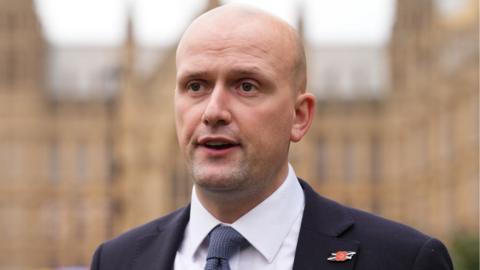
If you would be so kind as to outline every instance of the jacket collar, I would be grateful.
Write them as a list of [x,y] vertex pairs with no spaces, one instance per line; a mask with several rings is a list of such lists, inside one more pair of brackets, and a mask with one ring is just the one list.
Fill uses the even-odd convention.
[[[353,226],[354,222],[347,209],[337,203],[320,196],[305,182],[299,179],[305,195],[305,206],[294,262],[293,270],[326,269],[336,269],[349,270],[353,268],[358,255],[359,242],[341,238],[341,236]],[[189,219],[190,206],[187,206],[160,220],[156,232],[138,237],[136,244],[136,256],[132,264],[132,270],[150,270],[173,269],[173,265],[177,251],[182,241],[185,229]],[[352,259],[342,262],[334,262],[326,260],[333,253],[338,251],[353,251],[358,253]]]
[[185,229],[189,219],[190,205],[186,207],[178,210],[166,217],[160,220],[157,226],[157,231],[151,234],[144,235],[138,238],[136,244],[136,255],[134,260],[132,263],[132,270],[152,270],[173,269],[173,265],[177,251],[182,241]]
[[[293,266],[293,270],[324,269],[342,269],[344,270],[353,269],[358,253],[359,242],[341,238],[341,236],[353,226],[354,221],[348,212],[346,208],[337,203],[317,195],[307,183],[300,179],[300,183],[304,191],[305,197],[305,208]],[[327,258],[337,251],[350,251],[357,252],[351,259],[342,262],[328,261]]]

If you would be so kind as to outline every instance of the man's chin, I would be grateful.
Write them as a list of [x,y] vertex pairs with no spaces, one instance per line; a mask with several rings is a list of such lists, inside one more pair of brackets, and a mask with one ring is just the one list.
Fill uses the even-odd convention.
[[193,180],[196,185],[206,190],[217,191],[226,191],[238,189],[242,184],[246,182],[246,174],[240,170],[225,170],[225,168],[205,168],[195,169],[194,167],[193,174]]

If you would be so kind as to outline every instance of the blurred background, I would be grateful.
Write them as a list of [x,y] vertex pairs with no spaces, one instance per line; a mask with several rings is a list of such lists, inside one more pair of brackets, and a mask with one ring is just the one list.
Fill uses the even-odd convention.
[[290,159],[299,175],[310,183],[322,194],[346,204],[411,225],[444,241],[452,254],[457,270],[478,270],[479,169],[478,66],[478,0],[305,0],[301,1],[101,0],[0,0],[0,270],[51,269],[87,269],[94,249],[100,242],[188,203],[192,186],[177,150],[172,101],[175,84],[174,51],[181,33],[193,18],[204,11],[227,2],[246,2],[267,10],[285,19],[302,34],[307,52],[309,73],[309,90],[316,95],[318,104],[313,126],[307,137],[300,143],[293,145]]

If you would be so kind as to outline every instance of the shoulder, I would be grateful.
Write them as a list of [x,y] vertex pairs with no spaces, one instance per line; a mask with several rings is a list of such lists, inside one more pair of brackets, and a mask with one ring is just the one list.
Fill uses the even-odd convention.
[[366,253],[372,258],[376,258],[376,264],[385,267],[391,265],[391,262],[395,262],[397,269],[453,269],[452,263],[449,255],[447,249],[441,241],[432,237],[409,226],[390,220],[356,209],[345,207],[353,218],[354,224],[350,230],[346,231],[343,237],[357,240],[361,243],[362,253]]
[[367,240],[396,240],[411,243],[417,241],[423,242],[429,239],[427,235],[406,225],[381,217],[371,213],[343,205],[337,202],[322,196],[317,193],[304,181],[300,180],[305,196],[305,203],[306,203],[304,215],[308,217],[309,222],[318,229],[332,235],[341,235],[345,237],[352,236],[364,238]]
[[188,207],[184,207],[173,212],[169,214],[136,227],[129,230],[104,243],[104,246],[113,247],[121,247],[126,245],[130,246],[132,242],[142,238],[158,234],[160,232],[165,228],[170,226],[174,223],[178,221],[178,219],[188,212]]
[[135,257],[140,244],[146,239],[153,239],[163,231],[172,228],[177,228],[188,222],[189,206],[177,210],[169,214],[129,230],[101,244],[97,249],[94,254],[91,267],[92,270],[99,269],[101,264],[103,269],[127,269],[129,263],[133,262],[133,258]]
[[[315,230],[339,238],[359,243],[361,255],[357,263],[361,265],[367,264],[370,269],[452,269],[449,255],[445,247],[440,241],[409,226],[357,209],[342,205],[339,203],[318,195],[306,182],[300,181],[305,193],[305,210],[304,215],[308,219],[306,227],[310,230]],[[430,267],[415,268],[423,263]],[[439,267],[433,268],[432,264]]]
[[347,212],[351,215],[354,221],[354,225],[351,231],[358,236],[365,236],[367,239],[394,241],[393,243],[405,244],[422,243],[430,239],[429,236],[407,225],[394,221],[360,210],[344,206],[340,206],[345,208]]

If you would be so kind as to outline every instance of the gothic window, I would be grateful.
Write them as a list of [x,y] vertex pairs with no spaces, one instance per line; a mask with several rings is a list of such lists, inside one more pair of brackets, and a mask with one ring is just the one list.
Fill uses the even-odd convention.
[[54,141],[50,144],[49,155],[49,179],[51,183],[55,183],[55,184],[60,182],[60,153],[58,143]]
[[413,165],[415,165],[415,169],[419,171],[424,171],[426,168],[428,164],[428,149],[428,133],[426,127],[426,125],[424,125],[417,127],[413,132],[413,144],[415,156],[412,158],[415,158],[416,163]]
[[87,166],[88,168],[87,159],[87,144],[83,142],[79,142],[77,145],[76,154],[76,178],[80,181],[84,181],[87,175]]
[[16,15],[14,14],[6,14],[6,20],[5,24],[6,26],[6,30],[11,33],[13,33],[15,31],[17,23],[16,20]]
[[86,227],[85,229],[86,222],[85,222],[87,217],[86,214],[85,203],[81,201],[79,201],[74,205],[75,209],[76,227],[75,232],[76,230],[76,237],[78,242],[80,242],[84,241],[85,237]]
[[327,172],[328,164],[328,149],[327,144],[325,139],[326,138],[320,137],[317,142],[316,146],[315,161],[315,165],[316,177],[319,184],[323,183],[327,181],[328,176]]
[[118,165],[114,158],[113,147],[113,142],[110,141],[110,138],[107,138],[106,145],[105,143],[104,150],[104,155],[105,161],[102,176],[104,180],[107,185],[113,185],[115,180],[118,173]]
[[443,145],[442,150],[443,150],[441,155],[446,159],[449,160],[453,160],[454,158],[454,133],[452,121],[452,112],[447,112],[449,113],[445,113],[440,121],[441,130],[440,137],[441,135]]
[[345,182],[352,182],[354,177],[354,146],[352,141],[350,137],[345,137],[343,141],[343,151],[342,155],[343,163],[343,168],[344,178]]
[[327,97],[335,94],[338,89],[338,83],[339,81],[338,74],[336,74],[335,70],[331,69],[327,69],[329,70],[325,70],[324,80],[322,90],[322,94],[326,95]]
[[17,222],[22,220],[23,216],[22,214],[23,210],[21,206],[11,204],[7,206],[7,204],[0,207],[0,216],[3,218],[0,218],[0,229],[2,232],[2,240],[10,243],[14,243],[16,239],[14,239],[15,232],[17,228]]
[[8,148],[7,143],[4,141],[0,141],[0,181],[5,180],[6,182],[6,174],[8,159],[8,152],[7,154]]
[[24,146],[22,143],[18,142],[12,142],[11,147],[11,151],[9,159],[10,161],[9,168],[11,176],[13,179],[17,179],[20,177],[22,160],[22,153]]
[[4,33],[5,27],[6,29],[6,18],[5,14],[1,14],[0,12],[0,33]]
[[15,65],[13,70],[14,76],[14,80],[18,82],[18,81],[22,81],[24,78],[24,71],[25,67],[24,56],[20,50],[19,50],[15,52],[14,62],[15,61],[14,65]]
[[1,164],[0,167],[3,175],[2,178],[5,178],[7,181],[13,178],[13,170],[16,157],[14,153],[13,152],[13,145],[11,141],[5,140],[4,142],[0,143],[0,160]]
[[5,68],[6,68],[5,73],[5,84],[10,87],[14,85],[16,74],[15,75],[16,65],[16,58],[13,50],[10,51],[9,50],[5,56],[6,63]]
[[381,152],[382,149],[381,142],[378,136],[375,135],[371,137],[370,148],[370,155],[371,159],[370,166],[371,166],[370,171],[370,178],[372,186],[372,193],[371,208],[374,213],[381,214],[382,208],[380,197],[381,196],[379,187],[381,180],[381,168],[382,164],[381,163],[382,159]]
[[180,157],[176,156],[175,159],[176,160],[175,165],[175,169],[173,173],[172,181],[173,181],[172,185],[172,190],[174,201],[174,206],[179,207],[185,205],[189,201],[191,194],[191,188],[192,184],[184,164]]
[[5,54],[3,51],[0,51],[0,85],[5,85],[6,83],[6,74],[7,66]]
[[60,208],[57,202],[53,200],[44,202],[42,215],[43,223],[45,227],[45,231],[44,231],[46,239],[50,242],[58,241],[59,237],[60,215]]
[[379,139],[378,136],[372,136],[371,141],[370,149],[371,153],[371,169],[370,167],[371,175],[371,181],[375,184],[377,184],[381,179],[381,165],[382,167],[381,160],[382,160],[381,155],[381,144]]
[[29,60],[28,56],[25,51],[21,51],[23,52],[19,55],[19,66],[20,70],[19,71],[20,75],[19,76],[23,81],[27,80],[29,75],[29,71],[31,68],[33,64],[34,63],[29,62],[30,58]]
[[12,84],[11,82],[13,77],[13,73],[12,68],[14,64],[14,61],[11,50],[5,50],[2,54],[3,61],[2,66],[3,72],[2,73],[3,80],[3,84],[6,86],[11,86]]

